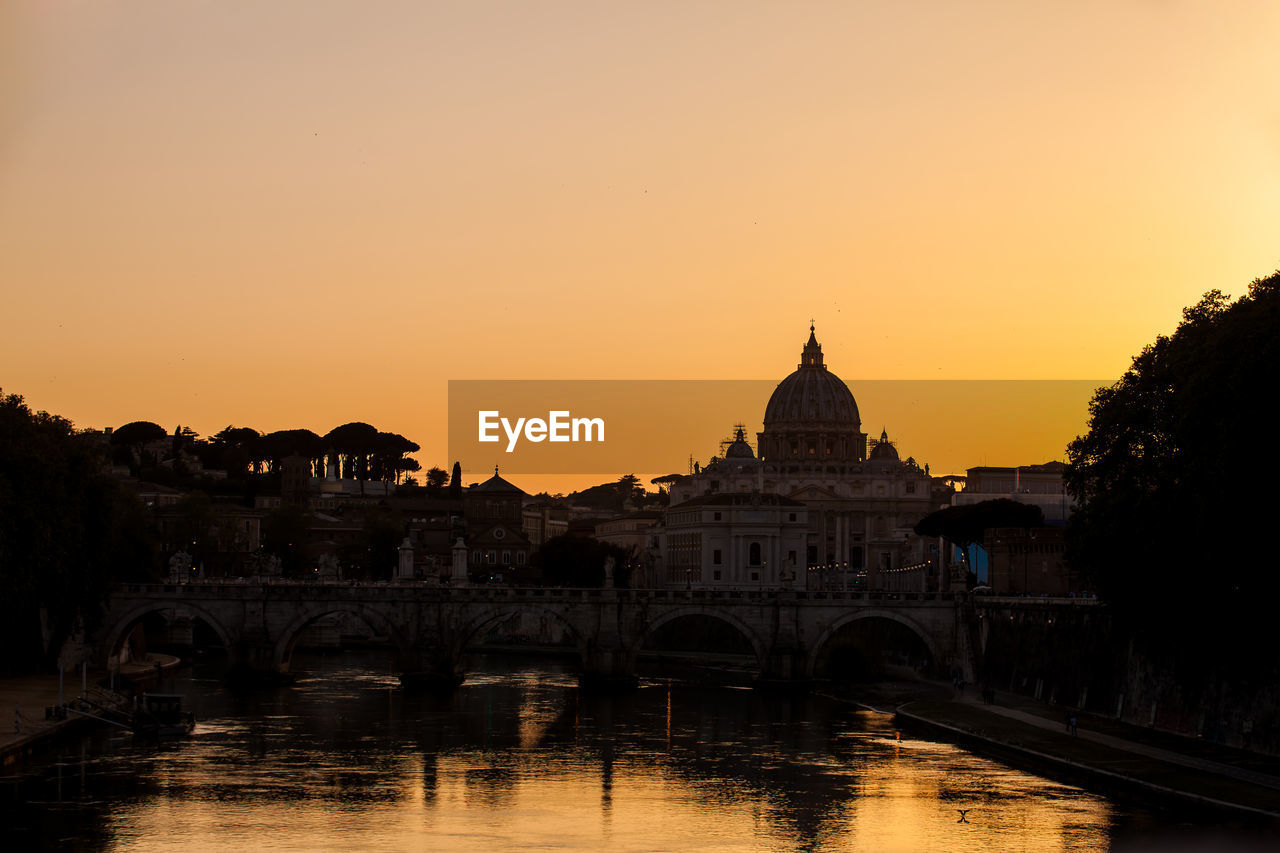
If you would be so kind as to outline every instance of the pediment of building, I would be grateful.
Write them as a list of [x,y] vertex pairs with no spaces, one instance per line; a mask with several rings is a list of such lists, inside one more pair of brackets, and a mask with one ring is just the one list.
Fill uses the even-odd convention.
[[841,500],[841,496],[829,488],[815,485],[808,485],[799,488],[791,492],[787,497],[804,502],[828,501]]

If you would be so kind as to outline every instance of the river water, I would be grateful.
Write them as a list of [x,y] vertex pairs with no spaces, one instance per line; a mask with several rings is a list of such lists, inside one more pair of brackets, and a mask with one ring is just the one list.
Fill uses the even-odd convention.
[[1217,827],[1179,823],[1179,817],[1086,791],[944,744],[897,732],[890,718],[818,697],[789,697],[687,680],[646,681],[632,694],[611,697],[580,694],[571,667],[543,659],[479,657],[465,685],[448,697],[404,695],[383,659],[366,652],[294,660],[305,672],[292,686],[238,695],[223,688],[215,667],[186,669],[162,688],[184,693],[200,721],[192,738],[158,744],[142,742],[119,730],[103,730],[35,760],[4,781],[5,848],[148,850],[771,851],[781,850],[958,851],[1165,849],[1192,839],[1197,850],[1250,840]]

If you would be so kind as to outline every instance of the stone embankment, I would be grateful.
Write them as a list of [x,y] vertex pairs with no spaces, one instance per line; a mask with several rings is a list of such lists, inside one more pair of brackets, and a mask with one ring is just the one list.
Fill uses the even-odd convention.
[[[58,675],[41,675],[0,679],[0,711],[8,717],[0,731],[0,766],[8,767],[59,738],[96,724],[92,714],[69,712],[59,717],[49,718],[46,710],[59,707],[63,701],[70,705],[82,692],[81,673],[68,671],[60,688]],[[131,681],[141,687],[150,687],[180,665],[180,659],[170,655],[152,654],[146,659],[123,665],[119,674],[122,681]],[[104,674],[89,671],[88,676],[90,698],[94,700],[97,682]]]
[[[903,727],[930,732],[985,750],[1110,789],[1138,791],[1169,801],[1280,823],[1280,760],[1197,740],[1176,736],[1007,694],[997,694],[989,705],[973,687],[964,692],[934,688],[932,696],[906,701],[896,707],[895,717]],[[1074,732],[1068,721],[1075,716]]]
[[[69,715],[63,719],[46,719],[46,709],[59,705],[59,678],[55,675],[41,675],[0,680],[0,710],[7,712],[4,726],[0,733],[0,764],[7,767],[46,745],[53,738],[91,722],[85,718]],[[80,693],[79,678],[72,683],[64,683],[64,696],[69,699]]]

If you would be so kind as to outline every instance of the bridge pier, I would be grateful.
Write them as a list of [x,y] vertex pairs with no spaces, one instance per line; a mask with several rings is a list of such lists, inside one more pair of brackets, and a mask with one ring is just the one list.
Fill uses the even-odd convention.
[[811,681],[806,672],[807,653],[798,647],[774,648],[766,655],[762,671],[753,684],[758,688],[794,691],[801,691],[809,689]]
[[780,593],[774,605],[773,621],[777,628],[772,644],[763,656],[761,672],[755,682],[755,687],[791,691],[808,689],[811,681],[807,671],[808,654],[800,635],[797,608],[797,600],[794,593]]
[[623,616],[618,591],[612,588],[601,590],[599,616],[593,631],[588,634],[582,651],[582,671],[579,677],[580,688],[596,692],[619,692],[632,690],[639,686],[634,664],[635,656],[623,639]]
[[632,659],[622,649],[596,648],[588,649],[583,658],[583,669],[579,677],[580,686],[585,690],[596,692],[620,692],[635,689],[638,685],[638,677],[635,672]]
[[292,675],[288,672],[287,665],[279,663],[276,659],[274,644],[268,641],[241,640],[228,648],[228,668],[225,679],[228,683],[240,685],[275,684],[292,682]]
[[402,659],[400,680],[403,689],[409,692],[448,692],[460,686],[466,678],[460,655],[452,654],[442,649],[432,648],[418,650]]

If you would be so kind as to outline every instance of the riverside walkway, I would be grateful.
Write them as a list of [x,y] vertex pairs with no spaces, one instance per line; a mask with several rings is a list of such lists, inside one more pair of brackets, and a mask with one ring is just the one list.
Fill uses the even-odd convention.
[[[55,674],[34,675],[0,679],[0,713],[4,718],[0,733],[0,766],[6,767],[18,761],[68,729],[82,726],[93,721],[85,714],[69,713],[61,719],[45,719],[45,708],[60,706],[60,696],[67,703],[72,703],[84,693],[80,671],[67,671],[60,690],[59,677]],[[153,682],[147,676],[159,677],[175,669],[181,660],[173,655],[153,654],[142,660],[122,665],[120,674],[144,686]],[[87,674],[90,697],[102,689],[95,686],[106,676],[104,672],[91,670]]]
[[[59,705],[59,680],[57,675],[39,675],[0,679],[0,710],[3,714],[4,725],[0,729],[0,763],[7,766],[20,758],[30,750],[65,726],[73,723],[75,718],[60,720],[45,720],[45,708]],[[79,678],[67,674],[68,683],[64,683],[64,695],[68,700],[80,694]]]
[[[968,743],[983,743],[1002,752],[1020,755],[1041,764],[1053,764],[1076,775],[1087,775],[1121,787],[1145,790],[1160,797],[1280,822],[1280,759],[1251,753],[1200,740],[1182,737],[1009,694],[998,694],[995,704],[984,704],[973,688],[966,694],[910,701],[898,707],[896,717],[905,724],[940,730]],[[1069,733],[1066,719],[1074,712],[1077,718],[1076,734]]]

